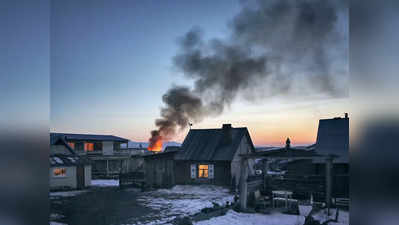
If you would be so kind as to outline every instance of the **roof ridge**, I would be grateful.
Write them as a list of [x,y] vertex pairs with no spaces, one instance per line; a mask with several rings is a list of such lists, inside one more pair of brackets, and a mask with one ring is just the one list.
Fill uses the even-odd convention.
[[[191,130],[190,128],[190,132],[192,130],[223,130],[223,128],[202,128],[196,129],[192,128]],[[229,129],[247,129],[247,127],[232,127]]]
[[90,133],[92,134],[84,133],[64,133],[54,132],[50,132],[50,134],[54,134],[65,135],[86,135],[101,136],[113,136],[117,137],[119,136],[115,136],[114,134],[96,134]]

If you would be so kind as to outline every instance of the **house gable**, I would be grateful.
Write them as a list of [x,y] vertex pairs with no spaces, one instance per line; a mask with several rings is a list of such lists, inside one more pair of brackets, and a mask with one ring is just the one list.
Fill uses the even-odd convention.
[[[176,160],[205,161],[232,161],[238,149],[239,149],[242,138],[248,134],[247,128],[231,128],[230,126],[229,130],[219,129],[194,129],[190,130],[183,143],[180,149],[177,153],[175,157]],[[251,145],[253,143],[250,141]],[[229,134],[228,140],[227,138]]]
[[[254,151],[254,147],[250,138],[249,133],[246,133],[242,138],[238,149],[235,154],[231,163],[231,176],[235,183],[235,185],[238,185],[239,180],[240,176],[241,166],[241,154],[246,154],[255,152]],[[248,175],[253,175],[255,174],[254,167],[255,163],[254,159],[248,159]]]

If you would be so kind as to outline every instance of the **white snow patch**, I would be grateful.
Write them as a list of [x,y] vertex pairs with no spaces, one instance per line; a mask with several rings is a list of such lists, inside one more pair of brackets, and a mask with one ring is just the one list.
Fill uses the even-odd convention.
[[55,192],[50,192],[50,197],[71,197],[84,193],[85,193],[89,190],[82,190],[80,191],[71,191]]
[[63,161],[58,157],[53,157],[53,158],[57,163],[62,164],[63,164]]
[[[324,209],[312,215],[312,217],[322,223],[330,219],[335,219],[336,211],[336,209],[330,209],[330,214],[328,217],[327,212],[327,211],[328,210]],[[338,217],[338,222],[329,222],[329,225],[349,225],[349,212],[344,210],[339,210]]]
[[221,205],[225,205],[226,201],[232,202],[234,196],[230,193],[228,189],[222,187],[210,185],[178,185],[170,189],[162,189],[146,193],[146,195],[136,199],[139,203],[145,206],[157,210],[161,211],[155,215],[149,215],[148,218],[156,218],[158,221],[149,220],[150,223],[141,223],[149,225],[165,223],[172,220],[177,216],[183,216],[192,215],[200,211],[204,208],[213,206],[212,201]]
[[269,170],[268,172],[267,170],[267,174],[272,175],[283,175],[287,172],[285,171],[273,171]]
[[305,222],[305,217],[301,216],[281,214],[282,213],[276,213],[267,215],[263,214],[255,214],[239,213],[232,210],[229,210],[226,215],[212,218],[208,220],[202,221],[195,223],[197,225],[256,225],[260,224],[265,225],[301,225]]
[[68,225],[68,224],[56,222],[54,221],[50,221],[49,225]]
[[55,213],[51,213],[50,216],[50,220],[56,220],[64,218],[66,216],[59,214]]
[[96,180],[92,180],[91,182],[91,186],[108,187],[115,186],[119,186],[119,180],[110,180],[102,179],[98,179]]
[[308,216],[312,209],[312,206],[310,205],[299,205],[299,211],[300,215],[305,217]]

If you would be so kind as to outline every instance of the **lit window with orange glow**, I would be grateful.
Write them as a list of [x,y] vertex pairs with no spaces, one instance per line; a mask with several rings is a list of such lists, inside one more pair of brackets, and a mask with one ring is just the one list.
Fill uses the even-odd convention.
[[66,175],[66,168],[54,168],[53,171],[53,176],[56,177],[65,177]]
[[68,142],[68,145],[73,149],[75,149],[75,143],[71,142]]
[[208,178],[208,165],[198,165],[198,174],[199,172],[198,177],[201,178]]
[[85,151],[94,151],[94,143],[85,143],[84,147]]

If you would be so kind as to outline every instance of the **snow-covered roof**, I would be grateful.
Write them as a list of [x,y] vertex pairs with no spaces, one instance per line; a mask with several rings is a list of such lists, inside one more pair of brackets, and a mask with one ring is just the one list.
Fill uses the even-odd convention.
[[59,154],[54,154],[56,155],[50,155],[49,159],[50,165],[50,167],[61,166],[75,166],[79,164],[90,164],[90,160],[85,157],[75,155],[75,156]]

